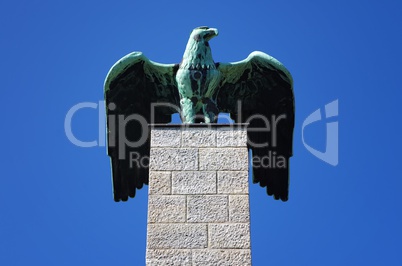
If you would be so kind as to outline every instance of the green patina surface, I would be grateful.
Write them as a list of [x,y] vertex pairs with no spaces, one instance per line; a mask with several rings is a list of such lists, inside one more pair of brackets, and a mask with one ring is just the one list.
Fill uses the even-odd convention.
[[[292,155],[292,145],[294,121],[294,101],[292,77],[287,69],[276,59],[262,52],[254,51],[245,60],[229,63],[218,63],[213,60],[210,44],[211,39],[219,34],[217,28],[197,27],[191,33],[180,64],[162,64],[151,61],[140,52],[134,52],[120,59],[110,70],[105,81],[104,88],[107,107],[108,116],[120,115],[141,117],[141,123],[133,123],[124,124],[124,131],[117,129],[108,120],[108,131],[109,141],[108,152],[112,159],[114,195],[117,201],[124,200],[135,195],[135,190],[148,182],[148,169],[141,168],[135,169],[130,168],[128,158],[131,152],[135,152],[142,156],[149,156],[149,140],[139,147],[128,147],[125,141],[121,141],[120,137],[125,136],[132,140],[136,140],[142,137],[143,123],[167,123],[171,121],[171,114],[179,112],[183,123],[216,123],[219,112],[229,113],[234,122],[248,124],[248,133],[249,147],[255,156],[262,158],[273,154],[281,160],[283,167],[253,167],[253,181],[267,188],[267,193],[285,201],[288,199],[288,171],[289,159]],[[159,108],[154,108],[157,103]]]

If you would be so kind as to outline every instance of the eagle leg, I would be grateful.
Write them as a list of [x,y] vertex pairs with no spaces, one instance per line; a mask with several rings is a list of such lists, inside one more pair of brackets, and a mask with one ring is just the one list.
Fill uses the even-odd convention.
[[219,110],[215,102],[213,101],[209,98],[203,98],[202,103],[203,101],[203,111],[205,122],[206,123],[215,123],[217,120],[219,112]]
[[194,123],[195,117],[195,111],[193,105],[193,101],[189,98],[182,98],[180,99],[181,113],[181,118],[183,123]]

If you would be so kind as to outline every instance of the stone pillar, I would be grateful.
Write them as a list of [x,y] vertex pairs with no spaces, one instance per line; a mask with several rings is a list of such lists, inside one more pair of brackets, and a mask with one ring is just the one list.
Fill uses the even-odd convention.
[[248,157],[246,129],[241,125],[199,125],[174,125],[154,126],[151,131],[151,141],[148,216],[146,265],[232,265],[251,265],[249,200],[248,183]]

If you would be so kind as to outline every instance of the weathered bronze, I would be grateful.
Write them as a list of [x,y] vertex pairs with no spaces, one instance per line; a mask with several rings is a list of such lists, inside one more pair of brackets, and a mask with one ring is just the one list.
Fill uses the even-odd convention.
[[108,118],[108,152],[112,162],[114,197],[115,201],[126,200],[135,196],[135,191],[148,183],[148,167],[130,165],[130,156],[134,155],[142,157],[149,156],[150,147],[146,128],[149,123],[167,123],[171,121],[171,114],[179,112],[183,123],[216,123],[219,112],[229,113],[237,123],[248,123],[248,145],[253,153],[253,181],[267,188],[267,193],[277,199],[288,200],[289,159],[292,155],[292,144],[294,121],[294,107],[293,80],[287,69],[276,59],[262,52],[253,52],[244,60],[233,63],[217,63],[213,60],[209,41],[219,33],[217,29],[206,27],[198,27],[192,31],[181,62],[177,64],[163,64],[152,62],[140,52],[134,52],[127,55],[114,64],[107,75],[104,86]]

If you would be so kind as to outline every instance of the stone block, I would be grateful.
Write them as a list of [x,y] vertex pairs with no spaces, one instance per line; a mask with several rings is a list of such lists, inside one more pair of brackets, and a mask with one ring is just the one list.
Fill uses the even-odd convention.
[[172,172],[172,193],[175,194],[216,194],[216,172],[212,171],[196,171],[198,172],[190,171],[184,171],[180,172]]
[[186,206],[186,200],[185,196],[177,195],[149,195],[148,204],[148,223],[158,223],[171,222],[169,223],[185,222]]
[[155,128],[151,130],[151,146],[154,147],[180,147],[181,143],[181,132],[180,128]]
[[192,266],[192,251],[184,249],[148,249],[146,256],[146,266],[164,266],[168,265],[173,266]]
[[206,249],[202,250],[193,250],[192,258],[193,266],[217,266],[215,265],[224,266],[230,266],[230,251],[228,250],[223,250],[215,249],[217,250],[209,249]]
[[224,266],[251,266],[251,254],[250,250],[232,249],[203,249],[199,250],[194,248],[192,255],[192,260],[193,266],[217,266],[215,265]]
[[212,128],[188,128],[184,130],[182,130],[182,147],[215,147],[216,145],[216,129]]
[[230,253],[230,266],[251,266],[251,250],[249,249],[245,249],[247,250],[231,250]]
[[249,200],[249,196],[247,195],[229,195],[229,220],[230,222],[243,223],[249,223],[250,221]]
[[150,170],[156,171],[185,170],[198,170],[198,150],[195,148],[151,148],[150,155]]
[[203,248],[207,248],[207,225],[194,223],[190,224],[176,224],[148,224],[147,237],[147,248],[152,249],[182,249]]
[[208,224],[208,230],[209,234],[208,238],[209,242],[209,248],[233,248],[246,249],[250,248],[250,231],[248,223],[240,223],[236,224]]
[[187,196],[187,222],[213,222],[215,223],[228,221],[228,196],[206,195],[199,195],[195,196]]
[[161,195],[164,194],[171,194],[171,172],[166,172],[150,171],[149,174],[149,193],[150,195],[157,194]]
[[224,171],[230,170],[234,171],[239,170],[248,171],[248,153],[247,148],[199,148],[199,166],[200,170],[213,170]]
[[248,194],[248,171],[218,171],[217,176],[217,193],[222,194]]
[[246,129],[237,127],[232,127],[234,128],[228,127],[217,128],[217,137],[216,135],[217,142],[217,146],[220,147],[246,147],[247,145],[247,133]]

